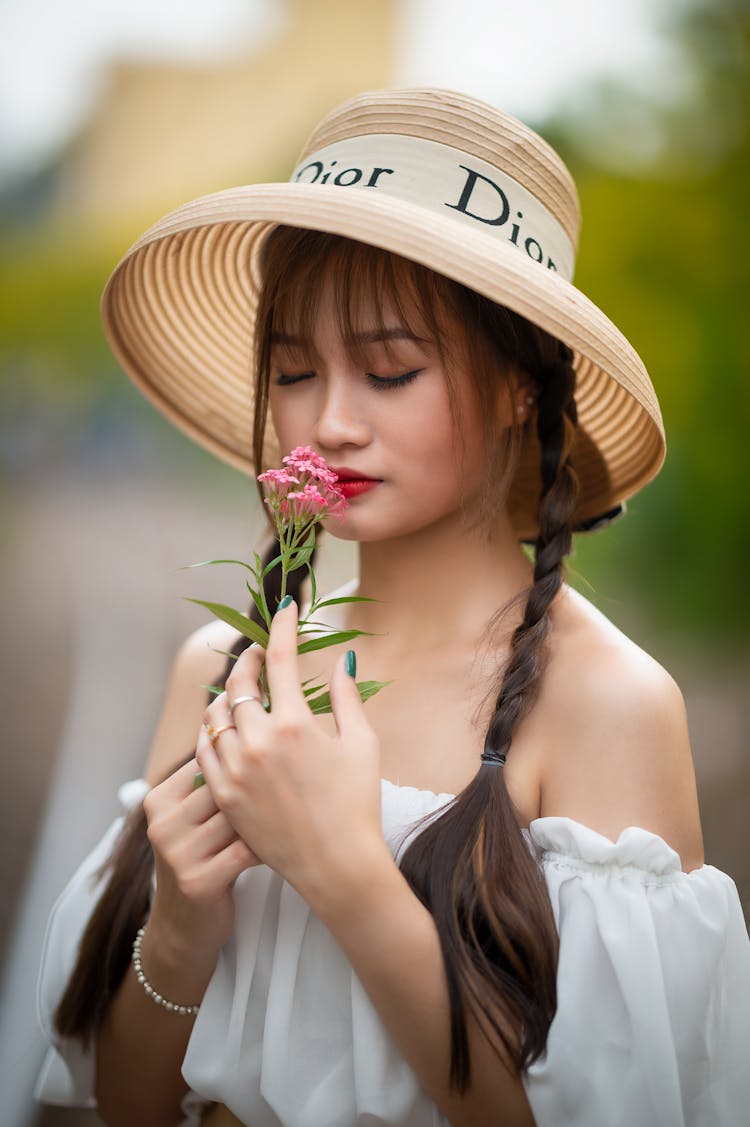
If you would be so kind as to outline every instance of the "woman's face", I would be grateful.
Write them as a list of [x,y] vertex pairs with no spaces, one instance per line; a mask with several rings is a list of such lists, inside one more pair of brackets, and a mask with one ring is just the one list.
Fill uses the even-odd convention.
[[[272,340],[269,398],[271,416],[284,454],[296,446],[312,446],[342,478],[354,479],[342,485],[350,505],[342,521],[330,520],[325,527],[339,538],[370,542],[408,534],[438,522],[458,518],[462,505],[470,510],[485,476],[483,431],[477,395],[468,371],[458,365],[451,369],[459,424],[456,428],[446,376],[437,347],[419,328],[407,327],[390,311],[364,299],[359,303],[357,327],[363,357],[354,361],[341,338],[333,302],[333,286],[324,285],[313,326],[313,340],[277,335]],[[510,425],[510,416],[500,424]]]

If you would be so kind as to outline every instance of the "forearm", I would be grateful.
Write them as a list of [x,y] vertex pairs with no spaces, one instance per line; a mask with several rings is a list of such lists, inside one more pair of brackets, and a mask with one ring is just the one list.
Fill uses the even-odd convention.
[[464,1096],[449,1088],[450,1026],[448,990],[438,932],[431,914],[414,895],[390,855],[383,853],[350,884],[348,896],[322,894],[313,906],[341,945],[388,1031],[431,1099],[455,1127],[484,1127],[501,1121],[504,1127],[533,1127],[534,1121],[518,1071],[504,1064],[470,1017],[468,1023],[472,1071],[470,1085]]
[[[110,1127],[130,1127],[136,1122],[142,1127],[169,1127],[181,1123],[180,1103],[187,1090],[181,1069],[195,1017],[175,1013],[156,1003],[147,995],[130,966],[99,1033],[96,1048],[96,1092],[99,1114]],[[142,955],[144,971],[152,984],[165,998],[185,1005],[200,1001],[210,978],[215,960],[200,964],[191,964],[175,949],[161,948],[147,930],[143,943]]]

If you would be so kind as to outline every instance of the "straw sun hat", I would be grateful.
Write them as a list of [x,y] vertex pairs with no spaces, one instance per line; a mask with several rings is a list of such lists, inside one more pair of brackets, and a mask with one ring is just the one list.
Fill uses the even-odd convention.
[[[263,241],[276,223],[339,234],[405,256],[457,281],[526,317],[572,348],[577,376],[578,435],[572,454],[581,488],[573,525],[580,532],[605,525],[623,513],[624,503],[658,473],[667,449],[656,391],[638,355],[612,322],[571,283],[580,222],[577,193],[568,169],[545,141],[517,119],[469,96],[437,88],[368,92],[335,109],[313,131],[288,182],[235,187],[195,199],[160,219],[130,248],[112,273],[102,297],[102,314],[109,342],[124,369],[153,404],[188,436],[238,469],[252,474],[253,335]],[[531,422],[507,505],[520,540],[534,538],[541,482],[539,446]],[[267,450],[271,465],[279,456],[269,418]]]

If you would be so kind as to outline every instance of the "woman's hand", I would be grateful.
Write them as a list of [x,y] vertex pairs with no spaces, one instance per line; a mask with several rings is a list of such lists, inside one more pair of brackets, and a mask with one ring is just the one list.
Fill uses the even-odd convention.
[[[226,697],[217,697],[206,710],[205,721],[216,730],[232,723],[227,703],[249,695],[259,699],[240,702],[233,710],[233,727],[221,732],[212,744],[205,729],[198,740],[196,758],[213,797],[230,824],[256,856],[290,882],[313,907],[335,888],[340,894],[349,882],[360,882],[364,866],[388,853],[382,834],[379,742],[367,720],[355,681],[346,672],[344,655],[336,665],[330,687],[332,710],[338,732],[333,738],[324,731],[307,705],[301,686],[297,652],[297,609],[294,603],[274,615],[267,652],[254,645],[241,654],[226,682]],[[263,708],[259,677],[264,662],[273,711]]]
[[197,761],[192,760],[151,790],[144,800],[149,839],[155,854],[156,890],[146,933],[152,945],[158,932],[162,952],[172,951],[177,959],[185,958],[197,966],[213,966],[219,951],[231,934],[234,918],[232,885],[242,870],[258,863],[258,859],[234,830],[214,801],[207,787],[194,788]]

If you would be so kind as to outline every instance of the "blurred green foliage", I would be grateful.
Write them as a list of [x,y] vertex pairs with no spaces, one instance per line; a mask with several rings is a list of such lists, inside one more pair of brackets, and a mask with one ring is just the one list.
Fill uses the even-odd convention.
[[[632,90],[603,85],[591,92],[579,111],[537,125],[568,161],[580,189],[584,221],[576,281],[617,323],[646,361],[662,405],[668,444],[667,461],[657,478],[628,503],[629,515],[602,534],[577,537],[571,571],[604,588],[634,598],[652,629],[742,651],[750,622],[747,561],[750,557],[748,321],[748,275],[750,168],[748,41],[750,24],[747,0],[688,0],[671,10],[670,37],[681,49],[690,80],[680,99],[667,104]],[[5,249],[0,266],[0,406],[9,429],[15,413],[49,406],[85,427],[106,402],[130,402],[135,395],[108,352],[98,318],[98,300],[107,275],[129,240],[110,233],[107,242],[52,227],[42,214],[35,222],[14,223],[6,213],[0,224]],[[196,451],[202,473],[207,459]]]
[[[588,577],[617,573],[636,590],[652,628],[734,648],[745,653],[750,614],[748,591],[750,550],[750,374],[748,256],[750,249],[750,134],[749,7],[745,0],[715,0],[682,5],[667,31],[681,45],[692,82],[691,96],[672,106],[660,106],[633,92],[603,87],[589,101],[587,114],[576,120],[555,120],[544,131],[566,156],[579,188],[584,219],[576,283],[609,313],[643,357],[659,395],[667,437],[667,459],[657,478],[628,503],[628,516],[601,536],[578,537],[574,566]],[[660,136],[659,149],[645,163],[637,148],[639,124]],[[619,121],[635,132],[629,170],[624,139],[616,137]],[[618,156],[617,172],[596,163],[597,151]]]
[[[113,260],[98,253],[98,247],[68,241],[52,230],[48,240],[17,240],[6,248],[0,270],[0,338],[3,344],[5,367],[23,356],[23,367],[33,381],[34,394],[54,397],[58,395],[87,397],[93,393],[100,372],[114,369],[99,322],[98,309],[99,296]],[[4,382],[3,395],[11,394],[11,388]]]

